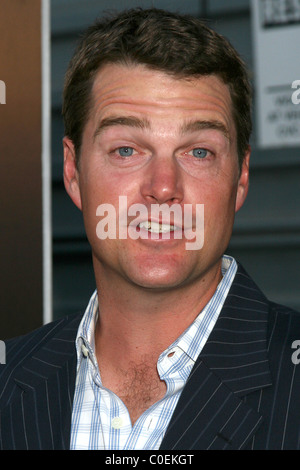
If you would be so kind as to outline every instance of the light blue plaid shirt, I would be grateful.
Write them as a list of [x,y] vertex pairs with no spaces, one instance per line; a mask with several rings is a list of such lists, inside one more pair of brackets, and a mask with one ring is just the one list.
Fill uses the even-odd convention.
[[160,379],[165,381],[167,388],[165,396],[142,414],[132,426],[128,410],[120,398],[110,391],[102,386],[101,379],[95,353],[94,335],[98,312],[98,301],[97,292],[93,293],[78,330],[76,344],[78,360],[76,385],[74,398],[71,431],[71,449],[102,450],[154,450],[159,448],[168,425],[182,391],[194,364],[214,326],[227,295],[237,270],[237,265],[234,259],[225,255],[222,264],[222,271],[223,277],[211,299],[194,321],[173,344],[168,347],[160,356],[157,363],[157,367]]

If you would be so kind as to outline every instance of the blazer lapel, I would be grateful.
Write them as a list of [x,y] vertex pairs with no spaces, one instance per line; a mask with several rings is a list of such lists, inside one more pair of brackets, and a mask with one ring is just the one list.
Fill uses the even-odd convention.
[[[15,385],[9,399],[9,405],[5,407],[1,415],[2,423],[6,429],[11,428],[11,433],[6,433],[4,447],[20,449],[69,449],[72,406],[74,392],[77,360],[75,346],[75,339],[77,330],[81,317],[76,317],[71,320],[63,320],[63,328],[56,326],[57,331],[53,335],[53,331],[46,337],[41,337],[42,346],[32,350],[32,352],[15,373],[14,381]],[[5,425],[5,421],[10,423]]]
[[267,354],[267,337],[268,301],[240,265],[234,281],[215,326],[193,369],[177,405],[160,449],[242,449],[262,423],[262,417],[244,401],[244,397],[251,392],[271,385],[271,379]]

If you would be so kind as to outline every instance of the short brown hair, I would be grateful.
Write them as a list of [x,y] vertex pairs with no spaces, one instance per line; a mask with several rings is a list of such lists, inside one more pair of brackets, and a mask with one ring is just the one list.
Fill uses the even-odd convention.
[[245,64],[227,39],[215,32],[202,21],[189,15],[181,15],[157,9],[145,9],[138,8],[129,10],[99,20],[86,31],[80,41],[66,73],[63,100],[63,114],[66,134],[73,142],[78,160],[80,153],[82,134],[92,106],[91,91],[95,75],[103,65],[110,63],[131,64],[142,64],[154,70],[159,70],[179,78],[213,75],[220,77],[229,88],[233,105],[233,113],[237,134],[237,144],[240,167],[247,149],[252,129],[251,114],[251,88]]

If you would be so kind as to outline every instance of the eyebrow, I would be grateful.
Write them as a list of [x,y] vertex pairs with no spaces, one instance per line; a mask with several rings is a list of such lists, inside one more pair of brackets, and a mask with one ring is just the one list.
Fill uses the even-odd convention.
[[208,129],[218,130],[219,131],[224,135],[226,139],[230,140],[230,136],[229,132],[227,128],[221,121],[215,120],[192,120],[194,121],[189,121],[184,124],[181,128],[182,135],[183,134],[190,132],[195,132]]
[[[94,139],[106,129],[115,126],[126,126],[141,129],[150,129],[151,127],[149,120],[146,118],[139,118],[135,116],[111,116],[101,120],[94,134]],[[229,132],[227,128],[221,121],[215,120],[195,120],[184,123],[181,127],[181,133],[184,134],[191,132],[195,132],[207,129],[211,129],[220,131],[224,135],[226,139],[230,140]]]
[[117,126],[125,126],[142,129],[150,129],[150,122],[145,118],[140,118],[133,116],[111,116],[101,120],[94,134],[94,138],[101,133],[106,129],[110,127]]

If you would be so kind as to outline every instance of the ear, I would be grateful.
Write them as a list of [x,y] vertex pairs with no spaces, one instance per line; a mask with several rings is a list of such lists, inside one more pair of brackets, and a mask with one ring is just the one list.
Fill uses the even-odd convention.
[[63,141],[64,159],[64,173],[63,171],[65,189],[72,200],[77,207],[82,211],[82,205],[80,192],[79,181],[79,173],[77,167],[75,150],[73,142],[67,137],[64,137]]
[[236,204],[235,210],[236,212],[241,208],[245,201],[248,193],[249,185],[249,166],[251,150],[250,146],[249,146],[244,158],[241,169],[240,174],[237,191]]

